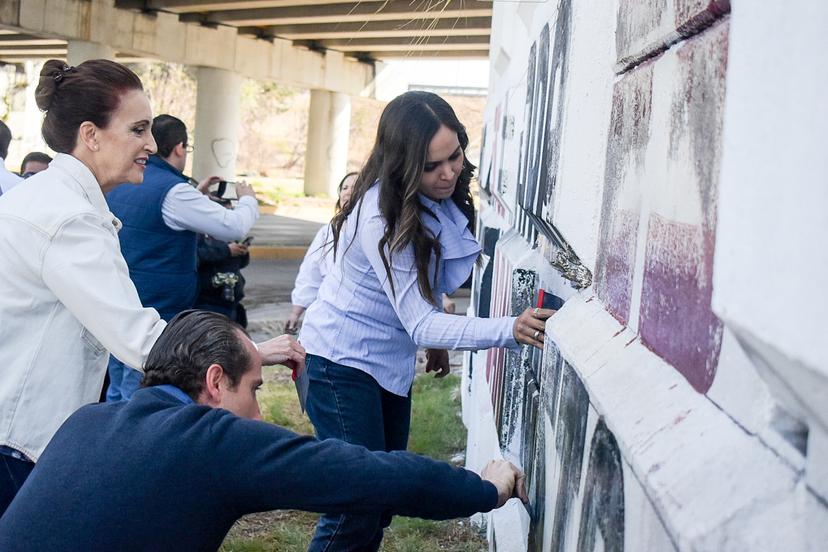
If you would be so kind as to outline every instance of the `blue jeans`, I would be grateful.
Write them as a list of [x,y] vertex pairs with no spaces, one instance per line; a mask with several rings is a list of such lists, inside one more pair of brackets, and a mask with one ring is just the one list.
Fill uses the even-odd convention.
[[[382,389],[372,377],[364,372],[309,354],[306,359],[309,381],[307,411],[319,439],[336,438],[377,451],[406,450],[410,423],[411,395],[401,397]],[[308,552],[377,551],[383,536],[383,530],[391,523],[391,514],[379,513],[366,515],[324,515],[317,524],[316,532],[309,547]]]
[[34,466],[32,462],[16,458],[4,453],[0,453],[0,515],[1,517],[24,483]]
[[131,399],[132,394],[139,389],[143,377],[142,373],[127,366],[111,354],[109,358],[108,371],[110,380],[108,388],[106,392],[106,400],[109,402]]

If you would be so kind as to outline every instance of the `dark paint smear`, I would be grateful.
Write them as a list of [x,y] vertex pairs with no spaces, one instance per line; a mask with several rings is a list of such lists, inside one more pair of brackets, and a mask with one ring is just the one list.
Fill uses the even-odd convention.
[[479,282],[479,286],[477,292],[477,303],[475,311],[478,317],[488,318],[491,312],[492,286],[494,264],[493,259],[494,251],[497,241],[499,241],[501,233],[499,229],[495,228],[485,228],[482,232],[482,241],[483,253],[490,257],[490,261],[485,268]]
[[517,201],[520,205],[528,180],[528,168],[530,164],[530,147],[532,131],[532,124],[534,116],[535,106],[534,100],[536,84],[537,48],[537,43],[533,43],[530,49],[528,59],[526,96],[524,129],[521,135],[521,139],[518,176],[517,191]]
[[[535,445],[535,459],[527,475],[528,486],[527,490],[530,500],[530,504],[528,508],[530,516],[530,525],[528,543],[528,552],[536,552],[542,550],[544,528],[545,508],[545,492],[547,472],[547,464],[552,461],[546,458],[546,438],[554,438],[558,421],[559,401],[561,397],[561,380],[563,369],[563,359],[555,343],[548,340],[545,344],[546,354],[546,361],[540,370],[540,394],[537,414],[536,432],[538,436]],[[546,435],[545,419],[549,419],[549,424],[552,429],[552,435]]]
[[635,171],[644,164],[644,155],[650,136],[650,125],[652,94],[652,63],[646,63],[627,75],[615,85],[606,157],[605,186],[602,204],[601,227],[596,274],[596,293],[612,314],[625,326],[628,321],[640,210],[638,202],[634,205],[622,205],[625,190],[639,185],[633,175],[627,175],[627,170]]
[[552,204],[557,181],[558,171],[560,160],[560,149],[564,118],[565,94],[569,68],[568,64],[571,28],[571,0],[561,0],[558,7],[558,16],[556,22],[554,43],[549,71],[552,81],[547,99],[546,144],[542,165],[545,169],[545,176],[542,180],[538,193],[539,201],[535,211],[536,216],[541,217],[545,208],[549,216],[548,222],[552,223]]
[[711,306],[719,171],[724,104],[727,43],[729,25],[726,20],[678,48],[680,88],[674,93],[671,109],[670,159],[679,159],[681,150],[690,150],[694,177],[684,180],[697,196],[700,207],[698,224],[678,223],[653,213],[649,221],[640,314],[640,332],[644,344],[676,368],[698,392],[706,393],[713,383],[721,346],[722,322],[713,314]]
[[638,229],[639,212],[619,211],[614,218],[614,234],[609,242],[604,247],[598,273],[596,291],[607,309],[621,324],[626,326],[629,320],[632,286]]
[[555,444],[560,463],[558,467],[558,483],[555,498],[555,507],[552,525],[552,550],[565,550],[567,546],[566,540],[567,530],[581,478],[589,405],[589,398],[585,388],[575,372],[568,363],[563,363],[559,401],[560,407],[555,428]]
[[546,100],[548,95],[549,73],[549,53],[550,33],[548,24],[543,27],[537,45],[537,53],[536,82],[532,99],[532,119],[527,129],[527,141],[525,145],[528,152],[528,163],[524,193],[517,198],[524,210],[534,212],[533,207],[537,193],[541,187],[545,188],[545,171],[540,169],[544,166],[546,131],[545,125],[546,117]]
[[675,223],[653,214],[650,220],[642,294],[640,332],[643,343],[677,369],[699,393],[706,393],[713,383],[720,350],[723,326],[711,309],[712,286],[713,240],[710,234],[705,235],[699,226]]
[[676,16],[675,23],[676,29],[681,36],[688,37],[698,33],[706,28],[724,15],[730,12],[731,8],[729,0],[676,0]]
[[[500,428],[502,422],[503,388],[505,353],[505,348],[493,348],[488,350],[486,372],[489,385],[496,428]],[[507,291],[511,281],[512,266],[508,259],[496,247],[494,257],[492,262],[494,275],[493,279],[491,312],[494,317],[507,315],[509,306],[505,300],[508,295]]]
[[[521,419],[527,369],[527,365],[531,358],[531,346],[522,346],[519,351],[507,350],[503,385],[504,397],[501,416],[500,433],[500,441],[502,447],[508,445],[519,431],[518,423]],[[512,276],[510,311],[512,316],[516,316],[532,305],[537,276],[534,271],[518,268],[513,271]]]
[[638,44],[653,28],[658,26],[662,19],[667,5],[667,0],[619,0],[618,8],[616,14],[616,42],[617,56],[619,61],[633,56],[636,52],[634,51],[637,46],[644,46]]
[[[618,63],[627,64],[653,56],[666,49],[680,37],[688,38],[702,32],[731,11],[730,0],[669,0],[674,7],[674,20],[672,25],[664,19],[668,4],[666,0],[620,0],[616,15],[616,44]],[[652,31],[663,27],[661,34],[654,37]]]
[[544,493],[545,487],[545,417],[540,406],[540,391],[534,378],[530,377],[526,385],[524,425],[522,456],[522,461],[526,477],[526,488],[529,499],[528,512],[530,516],[530,525],[528,539],[528,552],[541,552],[542,548],[543,538],[545,507]]
[[623,469],[621,455],[614,437],[601,418],[597,424],[592,440],[588,471],[586,475],[585,488],[578,541],[577,552],[594,552],[597,548],[596,538],[599,532],[603,542],[602,551],[609,552],[624,552],[624,496]]

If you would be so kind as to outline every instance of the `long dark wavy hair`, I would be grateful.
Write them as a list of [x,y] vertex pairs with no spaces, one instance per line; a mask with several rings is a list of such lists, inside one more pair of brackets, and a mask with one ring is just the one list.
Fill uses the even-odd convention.
[[[393,293],[395,293],[390,267],[392,255],[405,249],[409,244],[413,245],[419,288],[424,298],[435,305],[433,291],[428,272],[429,259],[433,253],[436,257],[434,281],[437,281],[440,253],[439,241],[427,231],[422,221],[424,216],[436,216],[420,202],[418,195],[431,140],[443,124],[456,133],[464,155],[463,167],[451,198],[468,220],[468,228],[474,232],[475,211],[470,190],[470,183],[475,167],[464,154],[469,140],[465,129],[448,103],[436,94],[420,91],[410,91],[399,96],[388,104],[381,115],[375,144],[355,184],[349,204],[334,216],[331,224],[335,254],[342,226],[355,207],[359,205],[367,190],[377,181],[379,186],[379,206],[386,223],[385,233],[377,245]],[[358,224],[358,213],[353,224]]]

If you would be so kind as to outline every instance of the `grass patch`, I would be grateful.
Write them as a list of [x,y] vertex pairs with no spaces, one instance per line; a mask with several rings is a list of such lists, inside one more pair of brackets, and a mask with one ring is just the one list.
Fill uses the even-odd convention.
[[[411,431],[409,442],[409,451],[447,461],[465,448],[465,429],[459,417],[459,377],[452,375],[436,380],[432,375],[420,374],[414,380]],[[290,511],[277,511],[246,516],[234,526],[221,548],[222,552],[305,552],[310,541],[318,515],[309,513]],[[438,522],[413,518],[395,517],[384,538],[381,550],[385,552],[418,552],[431,551],[454,552],[480,552],[488,549],[486,542],[466,520],[453,520]],[[264,419],[300,433],[313,434],[313,429],[306,415],[301,413],[293,384],[283,368],[269,368],[264,371],[265,383],[259,393],[259,399]]]
[[466,432],[459,415],[460,405],[459,392],[460,378],[454,374],[439,379],[427,374],[420,374],[415,378],[413,390],[411,429],[408,450],[420,454],[448,462],[452,456],[465,449]]
[[264,384],[257,394],[263,419],[268,422],[287,428],[297,433],[310,435],[314,434],[312,425],[306,414],[301,412],[298,397],[294,385],[290,379],[290,371],[284,367],[263,367],[263,374]]

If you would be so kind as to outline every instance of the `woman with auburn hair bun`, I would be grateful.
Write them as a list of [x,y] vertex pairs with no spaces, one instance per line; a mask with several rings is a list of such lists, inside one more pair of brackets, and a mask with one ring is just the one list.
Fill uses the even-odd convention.
[[[441,293],[452,293],[466,281],[482,250],[473,235],[475,212],[469,185],[475,168],[465,156],[469,136],[447,102],[431,92],[410,91],[392,100],[382,113],[374,147],[355,183],[350,201],[331,222],[334,260],[306,314],[299,339],[307,349],[308,396],[306,409],[320,439],[337,438],[375,450],[406,450],[409,430],[412,385],[418,347],[429,348],[429,367],[440,375],[448,372],[448,349],[475,350],[526,344],[542,348],[545,320],[555,311],[529,308],[518,317],[478,318],[445,314],[440,307]],[[309,551],[378,550],[391,516],[367,515],[322,516]]]
[[141,305],[120,252],[117,234],[120,223],[108,209],[103,193],[122,182],[141,183],[147,157],[157,150],[150,129],[152,113],[140,79],[127,67],[108,60],[89,60],[74,68],[57,59],[45,62],[36,91],[37,106],[45,113],[41,132],[48,146],[57,153],[50,166],[3,196],[0,206],[0,264],[5,268],[0,283],[0,365],[4,368],[0,386],[0,465],[0,514],[5,510],[56,430],[81,405],[99,400],[110,349],[140,367],[165,325],[156,312]]
[[[42,130],[45,141],[57,154],[48,167],[2,197],[0,204],[0,266],[5,267],[0,286],[0,364],[4,368],[0,384],[0,515],[4,512],[59,426],[80,406],[99,400],[110,351],[131,366],[142,368],[150,350],[166,325],[154,309],[143,307],[122,256],[117,233],[122,224],[109,210],[103,194],[121,183],[141,184],[148,157],[157,150],[151,131],[152,112],[139,78],[128,68],[111,60],[89,60],[73,68],[56,59],[45,62],[36,92],[37,105],[45,112]],[[284,334],[257,345],[262,364],[304,364],[304,351],[294,339]]]

